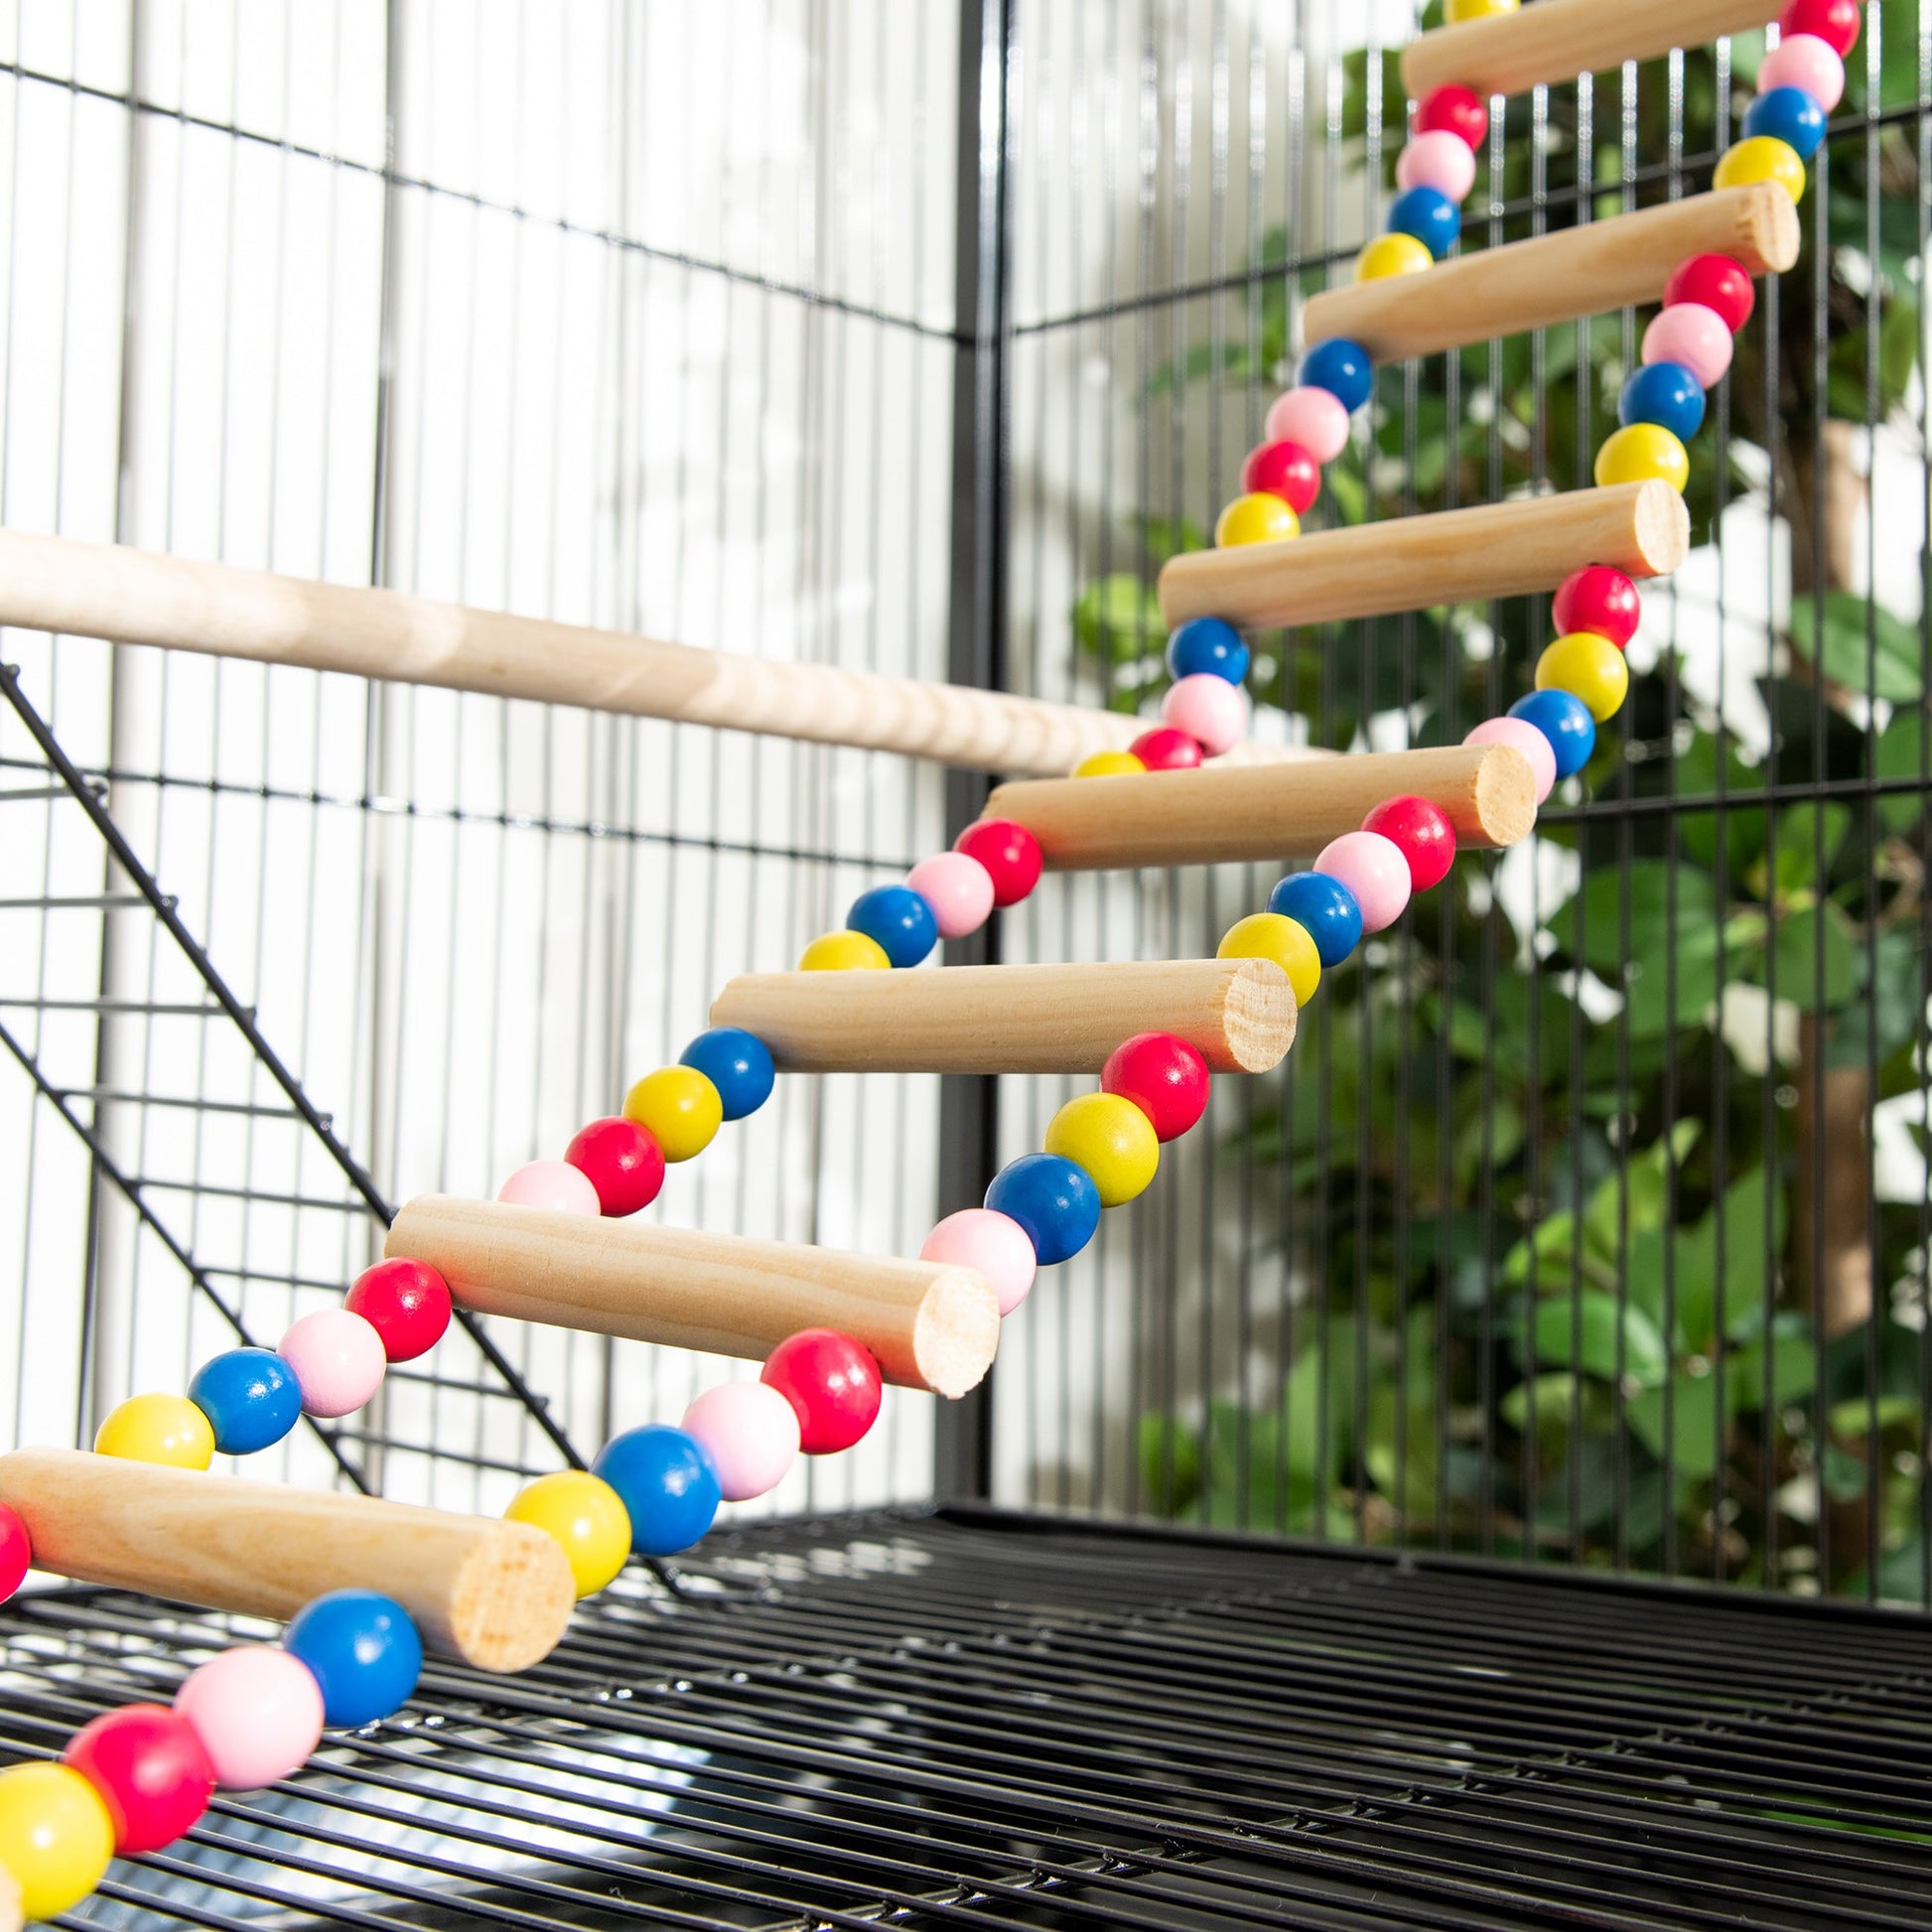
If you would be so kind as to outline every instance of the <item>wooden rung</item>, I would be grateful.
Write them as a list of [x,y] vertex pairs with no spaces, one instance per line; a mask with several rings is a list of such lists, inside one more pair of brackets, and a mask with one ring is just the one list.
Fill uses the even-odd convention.
[[1535,776],[1529,761],[1510,746],[1490,746],[1349,756],[1318,765],[1184,770],[1099,778],[1017,781],[994,790],[985,815],[1014,821],[1034,832],[1049,869],[1064,871],[1274,860],[1312,855],[1334,838],[1357,829],[1371,808],[1394,795],[1422,796],[1445,810],[1462,847],[1503,848],[1526,838],[1536,819]]
[[1171,627],[1198,616],[1217,616],[1248,629],[1313,624],[1408,610],[1551,591],[1575,570],[1590,564],[1610,564],[1639,579],[1668,574],[1680,566],[1689,548],[1689,517],[1683,498],[1664,482],[1653,481],[1528,498],[1313,533],[1294,539],[1191,552],[1170,560],[1161,573],[1159,592],[1165,620]]
[[1661,56],[1675,49],[1699,47],[1725,36],[1760,28],[1779,14],[1774,0],[1536,0],[1520,9],[1439,29],[1413,41],[1402,54],[1402,80],[1410,97],[1420,99],[1441,85],[1460,84],[1483,96],[1505,95]]
[[1261,1072],[1279,1063],[1292,1043],[1297,1019],[1293,994],[1279,966],[1258,960],[1180,960],[751,975],[729,981],[711,1008],[711,1025],[742,1027],[765,1041],[779,1067],[795,1071],[927,1071],[982,1074],[1035,1072],[1098,1074],[1114,1048],[1140,1032],[1165,1032],[1192,1042],[1216,1070]]
[[956,1398],[982,1381],[998,1349],[999,1315],[994,1292],[977,1272],[958,1267],[429,1194],[405,1203],[389,1231],[384,1254],[426,1261],[445,1277],[458,1304],[481,1312],[755,1360],[803,1328],[834,1327],[872,1350],[887,1381]]
[[347,1587],[377,1589],[404,1604],[428,1643],[487,1672],[517,1672],[540,1662],[561,1639],[575,1600],[572,1574],[559,1543],[529,1525],[453,1513],[349,1493],[319,1492],[65,1449],[24,1448],[0,1456],[0,1500],[17,1511],[29,1531],[36,1567],[74,1579],[227,1612],[287,1620],[317,1595]]
[[1661,300],[1669,275],[1688,257],[1706,252],[1729,255],[1754,276],[1791,269],[1798,257],[1802,233],[1796,208],[1783,189],[1769,182],[1716,191],[1451,258],[1420,274],[1355,283],[1316,295],[1307,306],[1305,328],[1310,344],[1342,337],[1360,343],[1379,364],[1398,361]]
[[21,1932],[24,1924],[21,1893],[17,1884],[4,1867],[0,1867],[0,1932]]

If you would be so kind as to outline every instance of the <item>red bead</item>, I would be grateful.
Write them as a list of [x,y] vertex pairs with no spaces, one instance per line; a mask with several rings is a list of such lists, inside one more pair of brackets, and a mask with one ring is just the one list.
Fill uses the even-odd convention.
[[1242,473],[1243,492],[1267,492],[1282,498],[1300,515],[1310,509],[1320,489],[1320,467],[1308,451],[1293,441],[1282,440],[1264,444],[1252,452],[1245,461]]
[[781,1342],[765,1360],[760,1380],[786,1397],[799,1418],[801,1451],[810,1454],[833,1453],[851,1447],[864,1437],[880,1413],[884,1383],[877,1361],[863,1345],[838,1331],[821,1328],[802,1331]]
[[1205,1058],[1192,1044],[1170,1034],[1148,1033],[1133,1036],[1114,1050],[1105,1063],[1101,1081],[1103,1091],[1131,1100],[1149,1119],[1160,1141],[1170,1142],[1187,1133],[1202,1117],[1209,1097],[1210,1077]]
[[1042,868],[1042,855],[1036,839],[1025,828],[1009,820],[983,819],[966,828],[955,841],[953,849],[980,862],[994,882],[996,906],[1006,907],[1026,898],[1036,885]]
[[1127,748],[1152,771],[1193,768],[1201,764],[1204,753],[1199,742],[1186,733],[1168,727],[1158,727],[1143,734]]
[[1451,84],[1439,87],[1423,98],[1416,109],[1415,124],[1416,132],[1445,131],[1454,134],[1473,150],[1479,150],[1487,139],[1489,123],[1488,111],[1482,100],[1467,87]]
[[636,1212],[654,1200],[662,1187],[666,1163],[658,1142],[646,1128],[625,1118],[612,1117],[593,1121],[580,1130],[566,1148],[564,1159],[593,1181],[605,1217],[622,1217]]
[[452,1297],[443,1277],[426,1263],[406,1258],[394,1258],[378,1263],[362,1273],[347,1292],[345,1308],[377,1329],[388,1363],[414,1360],[434,1348],[448,1328],[452,1317]]
[[1609,566],[1589,566],[1573,574],[1558,590],[1553,601],[1553,621],[1560,637],[1587,631],[1606,638],[1621,649],[1636,632],[1641,616],[1641,602],[1634,583],[1623,573]]
[[1737,262],[1723,254],[1704,254],[1687,258],[1670,276],[1663,296],[1666,308],[1694,303],[1714,310],[1734,335],[1743,329],[1754,313],[1755,295],[1753,279]]
[[12,1508],[0,1503],[0,1603],[15,1594],[32,1563],[31,1539],[23,1521]]
[[1415,796],[1400,796],[1380,803],[1365,817],[1361,830],[1387,838],[1399,848],[1408,864],[1413,892],[1422,893],[1441,883],[1452,866],[1456,849],[1455,833],[1446,814],[1431,801]]
[[136,1703],[94,1719],[71,1738],[63,1761],[85,1777],[100,1798],[113,1826],[117,1854],[129,1856],[158,1852],[188,1832],[205,1813],[214,1785],[214,1769],[193,1723],[164,1706]]
[[1849,56],[1859,39],[1862,27],[1862,10],[1859,0],[1790,0],[1779,17],[1781,38],[1800,33],[1813,35],[1831,45],[1841,57]]

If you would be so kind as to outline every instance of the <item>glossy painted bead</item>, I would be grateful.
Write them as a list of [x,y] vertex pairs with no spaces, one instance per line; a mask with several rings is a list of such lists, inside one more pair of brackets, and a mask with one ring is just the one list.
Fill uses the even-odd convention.
[[1101,1091],[1078,1095],[1063,1104],[1052,1117],[1042,1141],[1043,1152],[1077,1165],[1093,1180],[1103,1208],[1118,1206],[1138,1197],[1152,1181],[1158,1169],[1160,1144],[1146,1113],[1125,1097]]
[[847,912],[846,929],[867,933],[881,946],[894,968],[909,968],[921,962],[938,942],[937,925],[930,906],[916,892],[900,884],[874,888],[859,896]]
[[840,1452],[861,1441],[876,1422],[883,1402],[883,1377],[872,1352],[850,1336],[828,1328],[813,1328],[786,1337],[765,1359],[759,1379],[788,1400],[798,1419],[800,1452],[814,1455]]
[[1145,775],[1147,768],[1142,760],[1129,752],[1103,750],[1089,755],[1076,765],[1071,775],[1076,778],[1088,778],[1127,775]]
[[358,1276],[345,1297],[345,1307],[371,1323],[381,1338],[388,1363],[395,1364],[420,1358],[436,1346],[452,1322],[453,1305],[448,1285],[437,1270],[418,1260],[396,1257],[377,1263]]
[[[1365,347],[1345,338],[1333,338],[1311,348],[1304,357],[1300,373],[1300,384],[1329,391],[1349,414],[1367,404],[1373,388],[1373,363]],[[1297,439],[1313,452],[1314,446],[1298,435]],[[1270,432],[1289,436],[1290,431],[1275,432],[1271,421]]]
[[113,1826],[106,1805],[91,1783],[69,1765],[48,1762],[24,1762],[0,1771],[0,1869],[11,1875],[19,1890],[23,1915],[28,1920],[49,1920],[68,1912],[94,1891],[114,1854]]
[[505,1510],[505,1519],[530,1525],[552,1538],[565,1552],[579,1600],[603,1590],[622,1570],[630,1553],[633,1529],[621,1497],[609,1482],[589,1471],[570,1469],[543,1475],[524,1487]]
[[[1225,621],[1211,617],[1188,620],[1171,633],[1166,649],[1166,661],[1170,676],[1175,680],[1191,675],[1210,673],[1237,685],[1244,683],[1250,664],[1249,648],[1239,631]],[[1280,439],[1261,447],[1265,450],[1281,449],[1307,452],[1292,440]]]
[[1541,805],[1548,797],[1557,779],[1556,757],[1549,740],[1535,726],[1513,716],[1487,720],[1472,729],[1462,741],[1465,746],[1503,745],[1518,751],[1530,764],[1534,776],[1536,802]]
[[717,1473],[699,1445],[683,1430],[652,1424],[615,1437],[593,1460],[593,1471],[618,1494],[631,1526],[631,1548],[636,1554],[663,1557],[676,1554],[698,1543],[712,1524],[721,1499]]
[[722,1027],[709,1029],[696,1036],[680,1055],[680,1063],[702,1073],[718,1092],[723,1120],[730,1122],[749,1117],[768,1099],[775,1081],[774,1063],[767,1047],[756,1035],[740,1028]]
[[1443,131],[1453,134],[1472,150],[1479,150],[1486,140],[1490,128],[1487,105],[1471,89],[1455,84],[1447,84],[1434,90],[1418,103],[1413,120],[1416,133]]
[[[1361,250],[1356,260],[1355,277],[1358,282],[1369,282],[1425,272],[1434,265],[1436,257],[1425,242],[1406,232],[1389,232],[1376,237]],[[1435,193],[1426,189],[1412,192]]]
[[1733,354],[1733,335],[1718,312],[1691,302],[1662,309],[1646,328],[1641,355],[1645,365],[1674,364],[1687,368],[1698,384],[1707,389],[1716,385],[1729,369]]
[[345,1308],[321,1310],[297,1320],[282,1337],[277,1350],[294,1373],[300,1389],[304,1414],[329,1420],[349,1414],[363,1407],[379,1389],[387,1366],[381,1337],[369,1322]]
[[994,888],[991,876],[980,862],[962,853],[948,851],[932,855],[911,869],[905,883],[925,899],[932,910],[941,938],[957,940],[983,927],[994,906]]
[[661,1148],[647,1129],[619,1115],[592,1121],[576,1133],[565,1150],[565,1161],[584,1174],[596,1191],[602,1215],[621,1218],[641,1210],[657,1197],[662,1185],[666,1166]]
[[596,1216],[603,1212],[601,1199],[593,1181],[580,1168],[565,1160],[542,1159],[525,1164],[511,1173],[499,1186],[496,1198],[500,1202],[559,1212]]
[[1314,870],[1343,884],[1360,906],[1364,932],[1372,933],[1385,929],[1399,918],[1411,896],[1409,866],[1402,852],[1392,841],[1376,833],[1359,831],[1342,835],[1329,843],[1315,859]]
[[1217,757],[1231,750],[1247,736],[1250,706],[1244,689],[1212,674],[1198,673],[1175,682],[1164,695],[1160,712],[1164,724],[1196,742],[1204,756]]
[[1637,369],[1625,382],[1619,398],[1619,422],[1624,427],[1646,422],[1665,429],[1688,445],[1701,427],[1706,413],[1705,389],[1694,372],[1684,364],[1662,360]]
[[1787,143],[1766,135],[1739,140],[1721,158],[1714,172],[1713,185],[1719,189],[1746,186],[1763,181],[1774,182],[1786,192],[1794,204],[1802,203],[1806,185],[1805,163]]
[[1746,111],[1741,128],[1747,138],[1769,137],[1784,141],[1805,163],[1810,161],[1825,137],[1827,123],[1824,108],[1814,96],[1800,87],[1783,85],[1761,92]]
[[195,1470],[207,1470],[215,1450],[215,1435],[207,1415],[188,1397],[157,1393],[132,1396],[118,1405],[101,1424],[92,1445],[97,1454]]
[[1036,886],[1042,867],[1042,855],[1036,839],[1026,828],[1008,820],[982,819],[962,830],[952,848],[975,859],[987,870],[994,884],[994,904],[1004,908],[1025,899]]
[[1259,542],[1292,540],[1300,535],[1300,522],[1294,510],[1280,497],[1264,491],[1247,493],[1234,498],[1221,512],[1215,524],[1215,544],[1219,547],[1236,547]]
[[[1260,444],[1244,461],[1241,485],[1244,492],[1273,494],[1285,500],[1298,516],[1306,513],[1318,495],[1320,486],[1320,465],[1309,450],[1291,440],[1280,439]],[[1229,679],[1239,684],[1245,676],[1248,656],[1245,644],[1240,645],[1241,676]],[[1216,663],[1204,663],[1196,667],[1199,671],[1228,676]],[[1219,620],[1193,620],[1193,623],[1221,623]],[[1170,668],[1173,667],[1172,638],[1170,642]]]
[[1516,11],[1521,0],[1446,0],[1444,14],[1445,24],[1459,24],[1463,22]]
[[992,1287],[1001,1316],[1007,1315],[1027,1298],[1035,1277],[1037,1261],[1032,1240],[1021,1226],[1009,1216],[983,1207],[959,1210],[941,1219],[928,1234],[919,1249],[920,1260],[969,1268],[978,1272]]
[[1326,387],[1305,382],[1280,394],[1265,417],[1264,432],[1269,440],[1296,442],[1323,466],[1336,459],[1347,446],[1350,432],[1349,410],[1339,397]]
[[1799,87],[1816,99],[1827,115],[1836,110],[1843,100],[1847,79],[1844,56],[1826,39],[1816,35],[1802,33],[1785,36],[1776,49],[1767,52],[1757,71],[1760,89],[1788,85]]
[[718,1385],[700,1394],[686,1410],[680,1427],[699,1445],[717,1473],[721,1493],[725,1501],[746,1501],[768,1493],[782,1482],[799,1454],[801,1438],[798,1416],[785,1395],[759,1381],[743,1380]]
[[0,1603],[8,1600],[18,1589],[32,1566],[32,1544],[25,1523],[11,1507],[0,1503]]
[[258,1790],[289,1776],[305,1762],[319,1743],[324,1722],[323,1692],[312,1670],[280,1646],[248,1645],[224,1651],[190,1673],[174,1699],[174,1710],[193,1725],[207,1753],[218,1787],[233,1790]]
[[1648,424],[1641,424],[1615,431],[1598,451],[1593,474],[1599,487],[1654,480],[1665,482],[1680,492],[1688,485],[1690,470],[1688,454],[1681,442],[1667,431]]
[[1511,706],[1509,716],[1528,722],[1542,733],[1554,753],[1558,779],[1569,778],[1587,764],[1595,745],[1595,724],[1588,707],[1568,691],[1543,690],[1531,693]]
[[1265,911],[1240,918],[1222,937],[1217,947],[1217,958],[1265,958],[1282,967],[1289,980],[1298,1007],[1308,1005],[1319,986],[1321,958],[1312,938],[1300,922],[1277,912]]
[[838,929],[814,939],[804,950],[798,962],[798,971],[891,970],[891,959],[870,935]]
[[626,1095],[622,1109],[623,1116],[646,1129],[655,1140],[667,1164],[692,1159],[711,1143],[723,1118],[723,1103],[717,1087],[698,1069],[680,1064],[656,1069],[636,1082]]
[[64,1762],[86,1778],[108,1813],[116,1853],[123,1858],[158,1852],[188,1832],[206,1812],[214,1785],[214,1771],[198,1732],[188,1721],[166,1705],[134,1704],[101,1715],[75,1733],[63,1755]]
[[1857,44],[1862,26],[1862,8],[1859,0],[1790,0],[1779,16],[1781,41],[1793,35],[1813,36],[1826,43],[1843,59]]
[[1598,724],[1615,715],[1627,695],[1629,683],[1628,663],[1622,651],[1607,639],[1587,632],[1576,632],[1553,641],[1539,657],[1536,674],[1537,689],[1566,691],[1583,700]]
[[1387,216],[1387,225],[1390,230],[1413,238],[1423,244],[1434,261],[1447,257],[1459,237],[1462,217],[1458,206],[1439,190],[1424,185],[1404,191],[1391,205]]
[[1164,726],[1152,729],[1135,740],[1130,748],[1151,772],[1193,768],[1202,762],[1202,746],[1190,734]]
[[353,1729],[392,1716],[414,1693],[423,1662],[422,1642],[413,1620],[400,1603],[372,1589],[346,1588],[325,1593],[306,1604],[284,1630],[283,1648],[308,1668],[322,1691],[326,1726]]
[[1396,181],[1402,191],[1425,187],[1434,189],[1457,206],[1466,200],[1473,187],[1476,173],[1476,157],[1472,147],[1456,134],[1444,130],[1420,132],[1407,142],[1396,160]]
[[1695,303],[1716,312],[1733,335],[1747,326],[1755,307],[1755,289],[1752,277],[1733,258],[1710,252],[1688,258],[1673,271],[1662,296],[1666,308]]
[[210,1359],[196,1372],[189,1385],[189,1398],[208,1420],[218,1454],[251,1455],[282,1441],[301,1419],[302,1397],[295,1373],[279,1355],[262,1347],[229,1350]]
[[1588,566],[1566,579],[1553,598],[1551,618],[1560,635],[1585,629],[1606,637],[1620,646],[1626,645],[1637,629],[1642,614],[1641,600],[1635,584],[1624,572],[1608,566]]
[[1317,872],[1301,872],[1282,879],[1271,892],[1266,908],[1298,923],[1313,939],[1323,969],[1331,969],[1346,960],[1362,937],[1363,920],[1360,906],[1343,883]]
[[1086,1246],[1097,1228],[1101,1207],[1098,1189],[1090,1176],[1071,1161],[1041,1152],[1021,1157],[1000,1170],[987,1190],[984,1206],[1015,1220],[1026,1231],[1040,1265],[1053,1265],[1066,1260]]
[[1361,830],[1382,836],[1398,847],[1407,863],[1412,893],[1429,891],[1446,879],[1453,864],[1456,850],[1455,833],[1447,815],[1434,803],[1418,796],[1401,796],[1381,802],[1366,815]]
[[1189,1042],[1170,1034],[1148,1033],[1133,1036],[1116,1048],[1106,1061],[1101,1078],[1102,1089],[1132,1101],[1149,1119],[1160,1142],[1167,1143],[1187,1134],[1202,1116],[1209,1100],[1211,1080],[1205,1057]]

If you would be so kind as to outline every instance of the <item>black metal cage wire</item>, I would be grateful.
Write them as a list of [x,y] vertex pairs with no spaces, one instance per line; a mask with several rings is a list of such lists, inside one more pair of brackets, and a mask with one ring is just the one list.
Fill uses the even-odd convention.
[[[821,1925],[1822,1926],[1924,1923],[1923,1627],[1909,1616],[1789,1601],[1807,1592],[1926,1603],[1927,1199],[1883,1196],[1874,1111],[1924,1085],[1926,737],[1923,610],[1878,566],[1925,548],[1920,325],[1932,9],[1879,5],[1815,179],[1805,263],[1770,288],[1696,455],[1713,589],[1661,600],[1642,694],[1519,880],[1481,861],[1322,995],[1281,1074],[1226,1090],[1151,1191],[1014,1321],[988,1397],[896,1417],[870,1465],[815,1473],[782,1507],[988,1496],[1061,1520],[944,1507],[728,1527],[678,1567],[610,1592],[545,1668],[507,1684],[437,1666],[410,1707],[260,1799],[225,1800],[176,1853],[118,1867],[77,1920]],[[1344,273],[1400,139],[1399,84],[1348,9],[1111,4],[901,9],[769,3],[720,66],[712,24],[671,9],[292,8],[251,54],[269,10],[117,16],[20,19],[9,65],[16,155],[62,161],[12,191],[8,519],[757,647],[1035,691],[1131,704],[1158,682],[1151,577],[1185,525],[1207,526],[1281,374],[1298,292]],[[385,1200],[422,1184],[482,1191],[675,1045],[729,971],[773,962],[978,807],[980,781],[834,753],[8,635],[5,1039],[20,1077],[13,1438],[77,1440],[129,1384],[312,1305],[367,1254]],[[1056,1082],[787,1081],[763,1135],[666,1197],[675,1219],[903,1250],[1044,1125]],[[689,1360],[498,1327],[280,1473],[494,1508],[522,1473],[683,1400]],[[1624,316],[1382,376],[1372,443],[1332,474],[1329,516],[1380,516],[1584,480],[1635,324]],[[1704,186],[1754,45],[1740,41],[1519,102],[1497,133],[1471,247]],[[1260,728],[1334,745],[1449,740],[1523,687],[1548,613],[1536,601],[1262,641]],[[72,1590],[0,1612],[5,1752],[46,1754],[94,1710],[169,1688],[235,1623]],[[1197,953],[1271,883],[1252,868],[1054,883],[990,941],[1012,959]],[[1575,1577],[1577,1565],[1744,1585],[1724,1597]],[[1785,543],[1820,596],[1787,617]],[[82,379],[102,329],[119,336],[101,396]],[[1262,1534],[1107,1527],[1127,1515]]]

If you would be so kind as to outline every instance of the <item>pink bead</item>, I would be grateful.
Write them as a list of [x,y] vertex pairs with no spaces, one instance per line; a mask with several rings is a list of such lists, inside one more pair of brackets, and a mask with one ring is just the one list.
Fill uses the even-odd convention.
[[990,915],[994,902],[994,886],[991,876],[979,861],[966,854],[948,851],[923,860],[907,874],[905,884],[927,901],[932,909],[939,933],[945,938],[960,938],[980,928]]
[[221,1788],[258,1790],[294,1773],[317,1747],[323,1729],[324,1704],[319,1684],[306,1665],[280,1647],[253,1645],[226,1650],[192,1672],[179,1689],[173,1708],[198,1733]]
[[386,1365],[386,1353],[379,1331],[361,1315],[340,1308],[320,1311],[298,1320],[283,1337],[277,1351],[294,1373],[301,1393],[304,1413],[315,1418],[339,1418],[361,1408],[381,1386]]
[[1346,448],[1350,430],[1349,412],[1332,392],[1310,384],[1287,390],[1271,405],[1265,420],[1265,432],[1269,442],[1286,441],[1298,444],[1322,465],[1333,461]]
[[1827,115],[1836,110],[1844,95],[1846,76],[1843,59],[1827,41],[1811,34],[1795,34],[1785,37],[1777,48],[1765,55],[1758,71],[1758,87],[1760,94],[1781,86],[1796,86],[1817,99]]
[[797,1413],[785,1395],[761,1381],[739,1381],[716,1386],[697,1397],[684,1414],[681,1426],[705,1450],[718,1477],[723,1500],[739,1501],[760,1496],[775,1488],[788,1472],[800,1451],[801,1434]]
[[1317,857],[1313,870],[1335,879],[1349,890],[1361,907],[1364,931],[1372,934],[1389,926],[1401,915],[1412,894],[1410,867],[1400,848],[1385,836],[1359,830],[1334,839]]
[[1476,172],[1476,158],[1470,147],[1455,134],[1447,130],[1435,130],[1416,134],[1403,149],[1396,163],[1397,182],[1404,191],[1422,186],[1436,189],[1459,205],[1472,190]]
[[1008,1215],[984,1208],[969,1208],[950,1214],[933,1227],[919,1250],[920,1260],[975,1269],[993,1288],[1001,1316],[1008,1314],[1028,1297],[1036,1271],[1036,1253],[1025,1229]]
[[581,1170],[566,1161],[540,1160],[527,1164],[511,1173],[498,1190],[497,1201],[563,1212],[602,1215],[601,1200],[595,1185]]
[[1213,673],[1203,672],[1184,676],[1172,685],[1162,701],[1161,716],[1165,725],[1193,737],[1210,758],[1229,751],[1246,736],[1249,714],[1248,700],[1242,688]]
[[1547,736],[1526,720],[1504,716],[1490,719],[1474,728],[1462,741],[1465,746],[1502,745],[1518,750],[1530,763],[1535,777],[1536,799],[1539,804],[1546,800],[1555,784],[1557,773],[1555,752]]
[[1643,341],[1642,357],[1646,365],[1669,361],[1689,368],[1701,385],[1708,389],[1716,385],[1729,368],[1733,351],[1733,337],[1721,316],[1703,304],[1686,303],[1663,309],[1647,328]]

